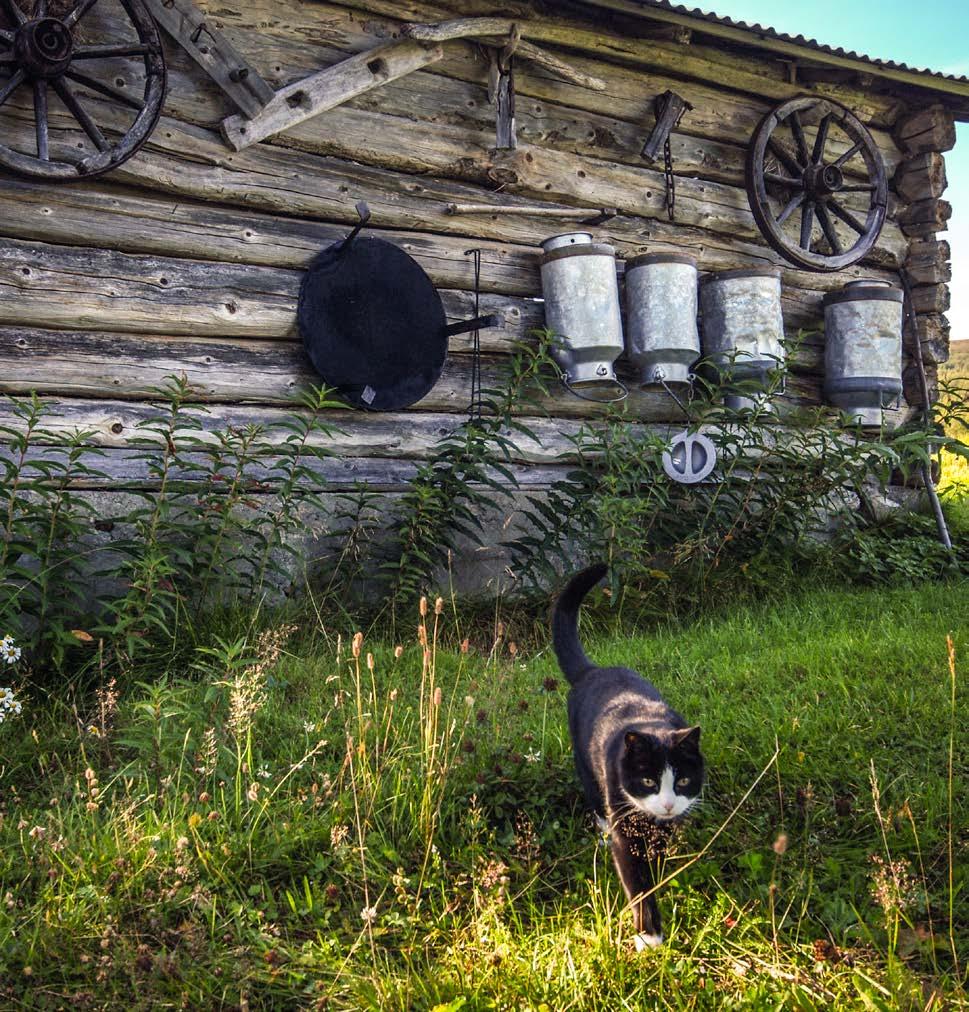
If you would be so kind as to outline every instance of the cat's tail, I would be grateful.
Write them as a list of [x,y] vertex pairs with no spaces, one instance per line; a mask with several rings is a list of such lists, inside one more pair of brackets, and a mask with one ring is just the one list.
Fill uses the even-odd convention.
[[581,571],[573,577],[557,599],[552,616],[552,629],[553,647],[562,671],[571,684],[576,684],[594,665],[585,654],[580,642],[578,632],[578,616],[580,605],[587,594],[607,573],[607,565],[600,563]]

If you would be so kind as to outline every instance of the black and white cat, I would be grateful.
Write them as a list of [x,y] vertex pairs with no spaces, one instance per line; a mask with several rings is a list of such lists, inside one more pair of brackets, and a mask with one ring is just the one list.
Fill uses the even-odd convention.
[[654,880],[649,856],[656,853],[656,841],[696,804],[704,780],[704,762],[699,749],[700,727],[689,727],[682,717],[666,704],[655,687],[635,671],[622,667],[597,668],[584,653],[578,637],[578,611],[584,597],[605,575],[607,566],[598,564],[576,574],[556,601],[552,619],[553,645],[561,670],[572,686],[568,699],[569,726],[577,772],[588,804],[604,832],[609,832],[613,860],[633,911],[636,949],[662,944],[661,920],[655,894],[641,895],[653,888]]

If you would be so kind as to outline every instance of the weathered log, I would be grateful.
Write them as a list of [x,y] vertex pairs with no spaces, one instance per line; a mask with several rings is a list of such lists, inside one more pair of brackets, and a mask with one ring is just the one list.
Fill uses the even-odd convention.
[[948,242],[935,239],[912,241],[905,262],[904,269],[912,285],[944,284],[951,280],[950,247]]
[[900,211],[897,217],[898,222],[904,234],[910,236],[923,238],[932,236],[936,233],[947,229],[947,223],[952,213],[952,205],[944,199],[928,199],[911,204]]
[[[277,405],[290,404],[302,389],[321,384],[321,378],[312,370],[299,343],[291,341],[263,341],[216,338],[205,339],[92,332],[46,331],[38,329],[0,328],[0,390],[15,394],[35,389],[40,394],[138,399],[157,397],[157,389],[173,374],[185,374],[199,402],[252,402]],[[469,354],[453,354],[448,359],[439,382],[413,410],[465,414],[470,403],[472,358]],[[601,416],[603,408],[569,394],[551,377],[548,394],[535,394],[536,409],[560,417],[580,418]],[[680,416],[666,393],[653,388],[643,391],[633,388],[627,401],[631,418],[649,422],[665,422]],[[795,373],[791,376],[785,401],[791,405],[817,403],[820,399],[820,377]],[[482,387],[499,390],[508,378],[508,356],[487,355],[482,358]],[[619,375],[631,379],[629,369],[620,361]]]
[[[224,335],[268,339],[296,339],[296,309],[302,272],[263,267],[129,255],[106,250],[58,247],[8,240],[0,244],[0,324],[9,325],[128,331],[169,335]],[[506,350],[529,329],[542,324],[542,306],[535,301],[486,293],[481,296],[481,312],[498,314],[503,327],[485,332],[485,343],[495,336],[495,350]],[[453,320],[473,317],[473,298],[469,292],[442,291],[442,302]],[[457,346],[464,347],[471,338],[462,334]]]
[[337,64],[279,90],[273,99],[253,116],[235,115],[223,120],[221,130],[224,139],[234,150],[239,151],[276,133],[293,127],[368,91],[381,87],[388,82],[409,74],[443,58],[443,48],[405,40],[397,40],[345,59]]
[[[323,418],[330,431],[310,433],[308,446],[348,457],[390,457],[400,459],[425,459],[440,441],[452,433],[466,420],[464,415],[427,412],[386,413],[328,409]],[[44,411],[38,443],[43,444],[79,431],[89,434],[88,443],[100,447],[129,447],[134,439],[153,439],[142,424],[157,417],[163,408],[158,402],[44,397]],[[178,431],[210,444],[216,441],[215,434],[231,428],[241,429],[248,424],[258,425],[263,431],[262,440],[269,445],[283,444],[292,434],[283,427],[298,407],[226,403],[206,401],[203,407],[184,407],[186,423]],[[575,439],[586,421],[560,418],[523,417],[519,420],[536,438],[519,431],[504,433],[512,438],[511,459],[520,463],[551,464],[575,458]],[[13,424],[16,418],[8,399],[0,397],[0,426]],[[666,436],[672,431],[673,426],[661,423],[648,430]]]
[[909,203],[927,199],[940,197],[947,187],[945,160],[942,154],[933,151],[923,153],[900,164],[896,170],[893,182],[896,191],[903,200]]
[[[916,365],[911,364],[903,369],[903,395],[907,403],[913,407],[921,407],[925,404],[919,372]],[[935,403],[939,397],[938,374],[937,366],[930,363],[925,363],[926,378],[928,385],[930,402]]]
[[[932,314],[916,315],[916,332],[921,343],[922,353],[924,362],[937,365],[948,361],[950,350],[950,327],[948,319],[944,315]],[[906,327],[904,333],[906,350],[910,350],[914,339],[910,327]]]
[[947,285],[939,284],[940,285],[919,286],[911,288],[911,298],[914,311],[919,314],[943,314],[950,308],[950,293]]
[[900,149],[908,155],[916,155],[929,152],[944,152],[954,148],[956,141],[955,121],[952,115],[942,104],[938,103],[925,108],[920,108],[899,117],[893,131],[893,136]]
[[[341,456],[305,457],[296,487],[304,491],[323,489],[330,492],[353,491],[363,484],[371,491],[404,491],[417,474],[419,465],[417,461],[371,457],[357,458]],[[67,486],[73,490],[152,490],[160,487],[160,479],[141,449],[107,448],[90,462],[90,471],[78,474]],[[509,482],[506,474],[492,470],[490,477],[509,488],[519,487],[525,491],[548,488],[553,482],[563,480],[574,465],[554,464],[541,466],[510,463],[504,466],[515,481]],[[276,489],[272,481],[272,468],[285,465],[286,457],[270,452],[242,467],[240,476],[246,497],[271,495]],[[189,487],[196,483],[209,483],[212,463],[203,452],[190,452],[186,446],[180,457],[181,464],[171,466],[167,478]],[[49,447],[38,446],[26,454],[25,465],[29,466],[63,459],[63,455]],[[4,446],[0,450],[0,459],[10,459],[11,451]]]
[[[96,234],[103,247],[126,252],[303,269],[322,248],[347,236],[347,226],[223,207],[199,201],[167,198],[115,187],[107,191],[85,187],[59,187],[55,190],[20,180],[0,179],[0,236],[61,245],[83,243]],[[428,233],[379,230],[379,236],[396,243],[417,259],[437,286],[447,289],[473,289],[474,273],[466,238]],[[650,252],[687,252],[696,257],[701,271],[773,264],[773,255],[761,247],[683,227],[677,232],[667,230],[648,244]],[[478,239],[473,244],[482,249],[482,291],[533,297],[539,295],[538,248]],[[853,277],[876,277],[882,280],[897,280],[893,274],[866,265],[829,275],[784,268],[783,287],[789,298],[791,326],[801,326],[807,317],[817,317],[817,306],[801,311],[798,304],[812,302],[810,293],[834,290]],[[494,222],[511,224],[496,202]],[[529,219],[536,224],[549,221],[541,214]],[[614,241],[627,234],[624,230],[608,237]]]

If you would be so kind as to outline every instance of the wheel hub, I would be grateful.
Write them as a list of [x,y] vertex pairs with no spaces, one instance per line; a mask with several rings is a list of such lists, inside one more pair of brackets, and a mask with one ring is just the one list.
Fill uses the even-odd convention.
[[48,79],[63,75],[70,65],[74,47],[74,39],[69,27],[56,18],[43,18],[24,23],[17,31],[14,43],[14,52],[25,72],[33,77]]
[[844,178],[842,170],[833,164],[828,165],[812,164],[804,171],[804,179],[805,187],[809,194],[816,198],[828,196],[841,190],[844,184]]

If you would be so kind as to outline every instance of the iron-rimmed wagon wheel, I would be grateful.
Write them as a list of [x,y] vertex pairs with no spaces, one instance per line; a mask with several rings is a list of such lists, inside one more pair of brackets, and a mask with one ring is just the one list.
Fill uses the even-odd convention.
[[[798,268],[820,272],[838,271],[862,259],[876,243],[886,216],[888,184],[884,162],[870,133],[849,110],[832,101],[808,96],[789,100],[768,113],[755,131],[747,152],[746,179],[749,202],[756,221],[769,245]],[[847,206],[844,194],[868,194],[868,210],[861,218],[857,208]],[[807,132],[815,127],[813,138]]]
[[[0,0],[0,12],[9,28],[0,23],[0,108],[22,86],[32,88],[37,153],[33,156],[0,143],[0,165],[29,177],[51,181],[91,177],[115,168],[133,156],[148,139],[156,125],[164,99],[166,76],[165,61],[157,25],[141,0],[117,0],[137,34],[137,40],[106,40],[100,44],[83,44],[76,39],[76,28],[99,0],[77,0],[71,9],[60,16],[49,16],[50,0],[35,0],[32,16],[26,14],[17,0]],[[51,158],[48,97],[52,89],[97,150],[73,162]],[[107,137],[78,96],[73,83],[138,113],[120,137]],[[145,80],[143,97],[129,94],[96,76],[98,61],[113,58],[139,59],[144,62]]]

